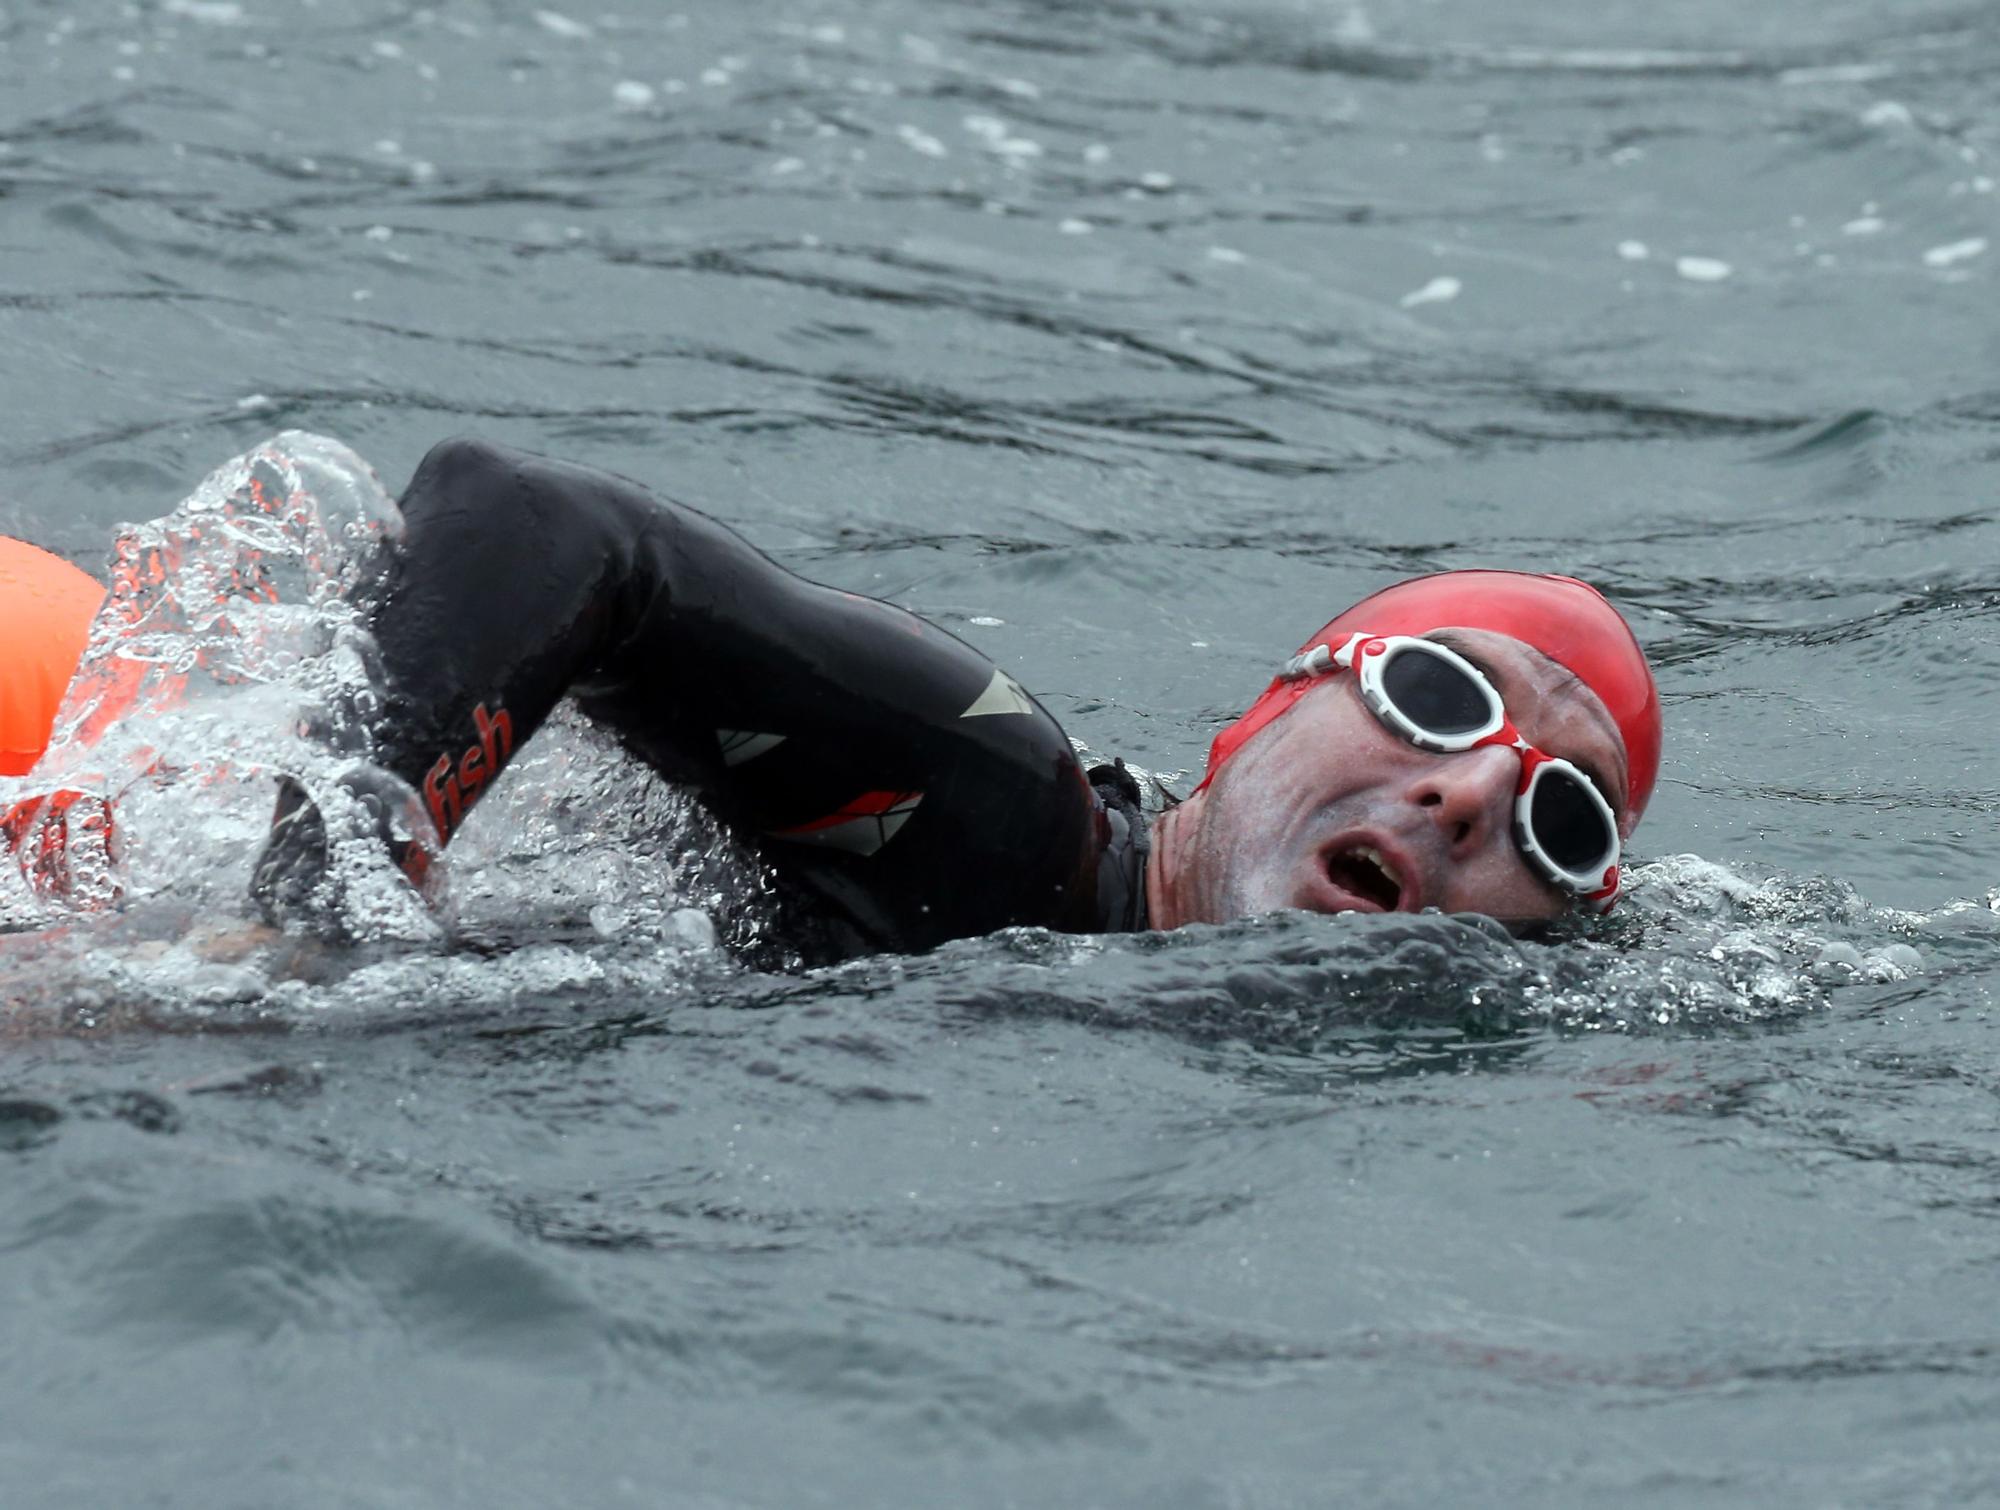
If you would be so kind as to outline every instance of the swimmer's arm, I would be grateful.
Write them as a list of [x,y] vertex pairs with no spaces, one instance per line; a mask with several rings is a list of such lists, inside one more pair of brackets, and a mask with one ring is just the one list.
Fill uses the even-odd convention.
[[[379,656],[382,702],[373,720],[374,759],[417,792],[441,841],[447,843],[488,787],[574,685],[603,667],[662,593],[665,581],[644,541],[672,519],[676,508],[619,479],[474,441],[452,440],[428,452],[400,501],[406,527],[362,587]],[[282,782],[271,837],[258,861],[251,891],[269,917],[307,910],[326,868],[327,834],[319,812],[296,782]],[[389,843],[398,861],[420,883],[429,859],[426,846]]]
[[[781,825],[793,800],[807,801],[796,772],[773,779],[792,757],[751,757],[780,735],[811,744],[823,764],[863,750],[870,785],[916,784],[946,741],[991,743],[1000,726],[958,721],[996,675],[990,662],[955,637],[896,607],[807,581],[780,567],[718,521],[612,475],[474,441],[452,440],[428,453],[401,501],[407,530],[391,561],[372,620],[390,692],[377,737],[380,759],[418,792],[443,838],[455,831],[497,775],[566,694],[666,778],[704,793],[726,818],[759,827]],[[1052,721],[1038,732],[1067,749]]]
[[[1072,923],[1068,911],[1093,863],[1094,808],[1073,751],[1055,721],[972,647],[905,610],[798,578],[711,518],[606,474],[471,441],[449,441],[427,455],[402,500],[407,529],[381,584],[372,622],[389,690],[377,737],[377,758],[418,792],[440,835],[448,840],[499,773],[566,694],[665,778],[694,790],[738,832],[777,839],[790,865],[862,912],[894,904],[941,938],[1017,922]],[[857,872],[845,843],[817,844],[828,828],[848,824],[884,840],[920,805],[924,816]],[[875,930],[897,940],[928,937],[907,920]],[[964,903],[963,918],[937,900],[943,892]]]
[[821,702],[848,695],[838,678],[870,674],[879,656],[826,669],[817,657],[837,618],[896,612],[807,582],[779,567],[719,522],[615,476],[475,441],[453,440],[427,454],[401,501],[407,525],[372,620],[391,696],[377,738],[383,763],[417,790],[442,836],[449,839],[512,756],[569,694],[669,779],[710,792],[730,785],[720,732],[770,695]]

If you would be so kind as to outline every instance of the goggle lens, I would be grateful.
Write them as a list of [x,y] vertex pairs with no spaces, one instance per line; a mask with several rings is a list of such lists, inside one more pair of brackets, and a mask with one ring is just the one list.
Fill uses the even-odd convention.
[[1562,770],[1545,771],[1534,784],[1529,805],[1529,821],[1535,840],[1554,863],[1572,873],[1587,874],[1602,867],[1616,844],[1615,832],[1607,829],[1602,809],[1577,778]]
[[1494,706],[1485,687],[1468,676],[1459,666],[1439,655],[1404,646],[1388,656],[1380,671],[1380,686],[1391,702],[1414,724],[1440,739],[1458,738],[1484,730],[1494,719]]

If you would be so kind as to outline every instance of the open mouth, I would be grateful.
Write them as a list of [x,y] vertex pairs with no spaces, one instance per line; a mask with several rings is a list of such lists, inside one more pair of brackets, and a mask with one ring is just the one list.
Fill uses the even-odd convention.
[[1386,911],[1396,910],[1403,894],[1402,878],[1393,863],[1372,846],[1357,845],[1334,853],[1328,861],[1328,874],[1333,883],[1348,892]]

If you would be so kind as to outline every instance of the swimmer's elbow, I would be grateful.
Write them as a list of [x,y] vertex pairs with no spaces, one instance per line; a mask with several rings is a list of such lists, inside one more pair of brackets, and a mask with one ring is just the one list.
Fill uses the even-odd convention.
[[451,437],[436,444],[425,454],[412,479],[409,491],[438,490],[460,495],[487,491],[517,469],[520,455],[494,443],[473,437]]

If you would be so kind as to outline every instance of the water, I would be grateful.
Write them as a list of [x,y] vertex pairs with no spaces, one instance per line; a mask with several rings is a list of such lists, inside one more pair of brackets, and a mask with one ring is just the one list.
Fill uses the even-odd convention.
[[[154,857],[115,912],[21,919],[0,945],[0,1504],[657,1505],[1969,1504],[2000,1499],[2000,1338],[1992,1329],[2000,1159],[1993,675],[2000,662],[1992,298],[1998,21],[1988,6],[1368,3],[693,5],[677,12],[454,2],[418,10],[196,0],[134,5],[0,5],[0,391],[8,418],[0,524],[98,567],[120,523],[165,513],[223,461],[292,426],[339,438],[396,488],[434,439],[467,431],[617,469],[728,518],[792,567],[927,613],[998,657],[1094,750],[1183,771],[1304,630],[1395,573],[1461,564],[1560,566],[1614,591],[1659,664],[1669,741],[1628,904],[1603,927],[1524,944],[1454,920],[1270,919],[1161,939],[1002,937],[802,978],[735,967],[714,936],[749,925],[712,905],[719,842],[662,790],[608,809],[633,778],[585,728],[563,726],[453,846],[450,934],[238,956],[220,939],[264,800],[254,781],[134,818]],[[216,739],[281,739],[291,691],[259,726],[219,713]]]

